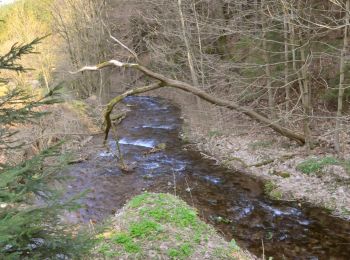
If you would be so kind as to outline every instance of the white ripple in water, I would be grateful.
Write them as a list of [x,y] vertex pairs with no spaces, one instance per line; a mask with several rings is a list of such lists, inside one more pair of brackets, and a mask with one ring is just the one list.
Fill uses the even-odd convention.
[[[300,216],[301,214],[301,213],[298,209],[294,208],[279,209],[275,207],[273,207],[264,203],[259,204],[265,209],[271,212],[275,216],[283,216],[281,215],[288,216],[294,215],[296,216]],[[306,225],[310,222],[304,222],[304,225]]]
[[160,164],[156,163],[151,163],[153,162],[144,164],[144,169],[151,170],[152,170],[156,169],[160,167]]
[[130,145],[139,146],[149,148],[154,148],[155,146],[155,141],[153,140],[149,140],[141,139],[133,140],[125,138],[123,138],[119,140],[119,144]]
[[101,157],[112,157],[116,156],[117,152],[116,149],[116,141],[112,140],[109,140],[108,145],[109,143],[109,149],[104,151],[100,152],[98,156]]
[[174,126],[170,125],[143,125],[142,128],[149,128],[160,129],[164,129],[169,130],[174,129]]
[[212,176],[207,175],[203,177],[204,179],[212,183],[217,185],[221,183],[222,182],[220,178]]

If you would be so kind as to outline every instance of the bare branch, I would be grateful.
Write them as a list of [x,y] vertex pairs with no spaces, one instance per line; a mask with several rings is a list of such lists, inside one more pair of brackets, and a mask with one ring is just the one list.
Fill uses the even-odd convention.
[[[161,81],[162,84],[158,83],[157,87],[154,86],[143,89],[137,89],[130,90],[112,100],[109,104],[117,103],[122,99],[127,96],[145,92],[164,86],[173,87],[191,93],[200,98],[210,103],[215,105],[220,106],[243,113],[255,120],[268,126],[274,130],[282,135],[294,140],[300,144],[305,144],[305,139],[303,135],[294,132],[289,129],[283,127],[276,122],[265,117],[251,109],[247,107],[241,106],[233,102],[217,98],[187,83],[178,80],[174,80],[167,77],[161,74],[154,72],[143,66],[138,64],[132,63],[125,63],[115,60],[111,60],[106,62],[99,64],[95,66],[88,66],[84,67],[76,72],[73,72],[73,74],[84,71],[99,70],[111,66],[131,68],[134,68],[142,72],[146,75],[154,79]],[[113,107],[107,109],[107,113],[110,109],[109,115],[115,105],[110,105]],[[106,139],[108,135],[108,131],[106,131]],[[106,120],[106,121],[108,125],[108,120]],[[114,102],[114,100],[118,102]]]
[[137,61],[139,61],[138,57],[136,53],[137,52],[135,52],[128,47],[115,37],[110,34],[110,38],[121,46],[129,52],[136,60]]

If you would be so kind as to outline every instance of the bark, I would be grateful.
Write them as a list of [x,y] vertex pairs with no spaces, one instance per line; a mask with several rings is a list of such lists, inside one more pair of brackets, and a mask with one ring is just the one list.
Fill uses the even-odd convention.
[[343,107],[343,102],[345,87],[344,89],[345,73],[345,56],[347,51],[348,45],[348,29],[350,17],[350,0],[346,0],[346,4],[345,13],[346,11],[345,18],[344,37],[343,48],[341,53],[340,64],[339,88],[338,96],[338,100],[337,115],[336,122],[335,143],[335,147],[336,151],[340,157],[341,152],[340,141],[340,137],[341,119]]
[[[300,91],[301,100],[302,102],[304,115],[303,122],[303,128],[306,146],[307,146],[307,151],[310,152],[311,146],[311,133],[310,126],[311,104],[311,96],[309,82],[308,68],[306,62],[306,58],[305,51],[306,45],[302,46],[303,38],[303,34],[300,28],[298,33],[293,21],[289,23],[290,31],[290,39],[292,47],[292,57],[293,71],[297,76],[298,83]],[[300,59],[302,63],[300,69],[297,65],[298,61],[297,56],[297,49],[299,49],[300,55]],[[299,1],[297,10],[301,10],[301,2]],[[298,14],[291,12],[292,18]]]
[[310,127],[311,121],[311,89],[309,76],[306,56],[305,51],[305,47],[302,47],[300,51],[301,55],[301,61],[303,62],[303,66],[301,70],[302,74],[303,82],[303,90],[302,95],[304,96],[303,100],[304,114],[304,128],[305,142],[308,154],[310,152],[311,148],[312,140],[312,136]]
[[153,90],[157,89],[162,87],[164,85],[161,83],[155,83],[148,86],[136,88],[125,92],[122,94],[117,96],[111,100],[110,100],[108,104],[104,115],[105,125],[105,141],[107,140],[110,129],[112,125],[112,123],[111,114],[115,106],[126,97],[129,96],[135,95]]
[[309,69],[310,49],[310,42],[309,42],[311,34],[310,19],[308,16],[310,12],[310,7],[304,6],[305,2],[300,0],[298,2],[298,9],[301,17],[305,17],[306,23],[305,22],[306,28],[299,28],[299,39],[300,49],[301,71],[302,90],[301,92],[303,104],[304,115],[303,124],[305,140],[306,148],[309,154],[311,150],[312,140],[312,135],[310,127],[311,123],[312,104],[311,95],[311,86]]
[[189,41],[186,31],[186,28],[185,21],[182,9],[182,0],[178,0],[178,7],[180,18],[181,25],[182,31],[183,40],[185,44],[187,55],[188,62],[189,66],[193,85],[198,86],[198,78],[195,70],[193,57],[190,44]]
[[284,78],[285,90],[286,108],[286,112],[288,113],[290,109],[291,98],[290,97],[290,85],[288,81],[289,79],[289,47],[288,36],[289,28],[288,23],[289,25],[289,20],[288,16],[289,14],[288,10],[285,7],[283,8],[284,12],[284,57],[285,61],[284,68]]
[[268,41],[267,37],[268,27],[269,25],[267,20],[265,16],[264,10],[265,6],[266,6],[265,1],[261,1],[261,13],[262,27],[263,35],[262,33],[263,47],[263,55],[265,63],[266,84],[266,86],[268,94],[268,104],[272,119],[275,119],[276,117],[274,109],[275,105],[274,99],[274,95],[272,87],[272,77],[269,53],[267,41]]
[[73,73],[74,74],[85,71],[95,71],[112,66],[128,68],[133,68],[142,72],[146,75],[161,82],[144,87],[132,89],[112,99],[108,104],[105,115],[106,125],[105,138],[107,138],[111,124],[110,115],[115,105],[127,96],[139,94],[160,88],[166,86],[176,88],[190,93],[212,104],[240,112],[261,123],[271,128],[275,131],[302,145],[305,143],[305,139],[303,135],[295,132],[282,126],[277,123],[247,107],[242,106],[233,102],[215,97],[194,86],[187,83],[169,78],[161,74],[155,72],[141,65],[133,63],[125,63],[115,60],[111,60],[94,66],[87,66]]

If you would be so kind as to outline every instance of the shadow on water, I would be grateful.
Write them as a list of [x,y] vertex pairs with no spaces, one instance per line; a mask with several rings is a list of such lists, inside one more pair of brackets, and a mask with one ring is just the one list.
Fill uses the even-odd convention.
[[[322,209],[305,206],[300,207],[296,203],[272,201],[264,196],[262,183],[242,173],[232,171],[216,165],[214,161],[202,158],[198,151],[188,150],[179,137],[181,127],[180,110],[168,101],[159,98],[143,97],[129,97],[124,100],[132,110],[118,128],[118,134],[125,161],[129,165],[135,163],[135,169],[129,173],[122,173],[117,166],[115,140],[109,139],[109,150],[101,146],[102,136],[93,140],[97,145],[92,147],[96,152],[88,161],[74,166],[69,173],[77,178],[69,184],[69,195],[87,189],[92,191],[81,201],[86,207],[77,214],[70,217],[72,221],[102,220],[121,208],[127,200],[143,191],[175,193],[197,209],[202,218],[211,223],[229,240],[233,238],[242,246],[259,256],[262,256],[262,240],[264,245],[266,256],[272,256],[276,259],[350,259],[350,222],[328,216]],[[166,149],[156,153],[146,153],[160,143],[166,143]]]

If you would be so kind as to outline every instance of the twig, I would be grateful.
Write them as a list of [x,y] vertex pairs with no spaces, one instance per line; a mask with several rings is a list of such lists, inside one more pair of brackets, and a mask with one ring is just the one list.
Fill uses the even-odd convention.
[[261,239],[262,243],[262,249],[263,253],[262,251],[263,256],[262,254],[262,259],[265,260],[265,251],[263,239]]
[[185,175],[185,180],[187,187],[188,192],[190,193],[190,197],[192,202],[192,206],[195,207],[195,206],[192,194],[191,189],[187,180],[187,178]]
[[110,38],[121,46],[125,49],[131,54],[132,54],[135,59],[135,60],[139,62],[138,56],[137,56],[136,52],[135,52],[129,48],[119,40],[115,37],[110,34]]
[[176,193],[176,176],[174,170],[172,170],[174,183],[174,195],[177,196]]

